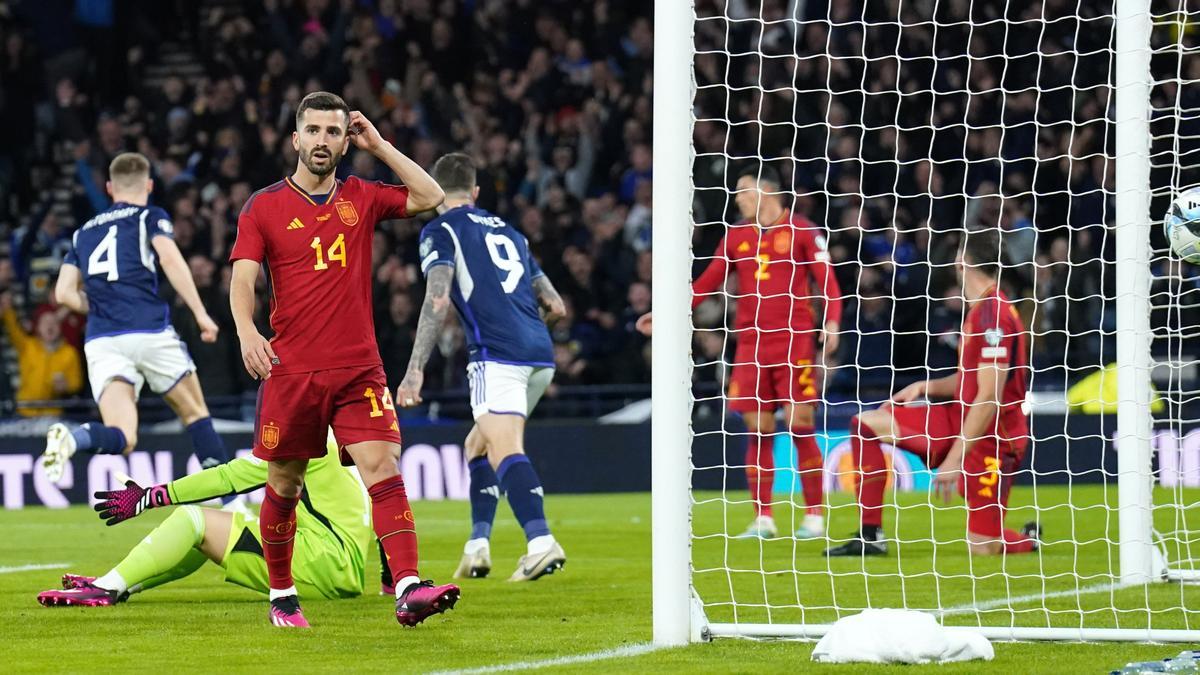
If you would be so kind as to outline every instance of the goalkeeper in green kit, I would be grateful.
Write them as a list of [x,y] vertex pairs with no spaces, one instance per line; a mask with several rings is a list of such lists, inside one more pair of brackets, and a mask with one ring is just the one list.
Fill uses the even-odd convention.
[[[224,568],[226,581],[266,594],[269,586],[257,519],[237,513],[190,505],[226,495],[249,492],[266,484],[267,463],[250,455],[159,486],[144,488],[130,480],[122,490],[97,492],[99,516],[111,525],[133,518],[147,509],[182,504],[127,554],[112,570],[97,578],[66,573],[62,579],[62,590],[43,591],[37,598],[42,605],[107,606],[126,600],[129,595],[187,577],[209,560]],[[309,462],[295,526],[295,582],[304,597],[347,598],[361,595],[364,589],[366,556],[376,537],[370,522],[370,501],[358,478],[340,464],[339,449],[331,437],[326,456]]]

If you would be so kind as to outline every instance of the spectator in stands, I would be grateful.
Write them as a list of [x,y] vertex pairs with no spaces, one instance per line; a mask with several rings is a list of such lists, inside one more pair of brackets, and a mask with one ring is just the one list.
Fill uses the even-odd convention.
[[[31,333],[22,325],[15,312],[11,292],[0,293],[0,317],[9,340],[17,351],[20,374],[20,385],[16,394],[17,404],[66,398],[76,395],[83,387],[83,370],[79,353],[63,339],[59,315],[49,306],[40,307],[33,315]],[[57,416],[63,413],[62,407],[20,407],[18,413],[28,417],[41,416]]]

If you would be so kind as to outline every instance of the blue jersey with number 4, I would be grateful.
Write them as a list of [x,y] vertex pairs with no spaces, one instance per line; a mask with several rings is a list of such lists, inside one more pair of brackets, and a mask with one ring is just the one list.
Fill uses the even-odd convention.
[[439,265],[454,266],[454,279],[451,296],[464,326],[471,361],[485,361],[534,366],[553,366],[553,349],[547,328],[541,319],[532,281],[544,274],[530,254],[526,238],[502,219],[474,206],[461,206],[449,210],[426,225],[420,236],[421,269],[426,276],[432,268]]
[[151,244],[152,238],[158,236],[173,237],[173,226],[166,212],[155,206],[141,206],[118,202],[83,225],[73,235],[71,248],[64,261],[80,268],[89,305],[86,333],[86,339],[131,333],[162,331],[170,327],[169,306],[158,294],[157,256]]

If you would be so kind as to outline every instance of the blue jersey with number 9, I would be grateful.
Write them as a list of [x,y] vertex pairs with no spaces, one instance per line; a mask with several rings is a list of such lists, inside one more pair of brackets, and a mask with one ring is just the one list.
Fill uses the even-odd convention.
[[526,238],[502,219],[476,207],[467,205],[450,209],[426,225],[420,236],[421,271],[425,274],[438,265],[449,265],[455,269],[451,297],[461,319],[468,343],[470,360],[547,367],[553,367],[553,349],[547,328],[541,319],[532,281],[544,274],[530,254]]
[[83,225],[73,235],[71,248],[63,262],[79,267],[89,305],[86,333],[86,339],[131,333],[160,332],[170,327],[169,306],[158,294],[157,256],[150,241],[155,236],[173,237],[173,226],[166,212],[155,206],[141,206],[118,202]]

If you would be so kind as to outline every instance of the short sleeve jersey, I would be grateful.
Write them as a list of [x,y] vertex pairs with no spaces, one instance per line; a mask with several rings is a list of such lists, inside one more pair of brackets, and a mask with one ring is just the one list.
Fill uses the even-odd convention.
[[408,188],[355,178],[339,181],[327,195],[310,195],[288,178],[253,194],[239,215],[237,237],[229,259],[250,259],[263,264],[269,285],[270,323],[275,336],[270,340],[279,360],[272,372],[291,373],[381,364],[374,331],[372,304],[372,247],[374,226],[381,220],[407,217]]
[[1000,407],[997,415],[996,434],[1001,440],[1009,440],[1023,448],[1028,436],[1028,420],[1023,408],[1028,387],[1029,369],[1024,325],[1016,309],[999,290],[993,289],[971,307],[964,321],[960,352],[959,400],[965,404],[973,403],[978,393],[978,372],[981,364],[1007,364],[1007,377],[1001,392]]
[[158,294],[159,276],[156,253],[151,243],[154,237],[173,237],[173,226],[169,216],[161,208],[119,202],[89,220],[73,234],[70,248],[63,262],[79,267],[89,304],[85,339],[133,333],[160,332],[170,327],[169,306]]
[[754,339],[740,338],[744,343],[758,343],[758,359],[786,362],[790,353],[789,345],[795,336],[808,334],[817,324],[814,300],[821,299],[825,306],[824,321],[840,321],[842,310],[841,293],[831,265],[825,231],[801,215],[785,212],[779,222],[767,228],[746,220],[731,226],[715,251],[709,265],[693,284],[695,306],[722,288],[731,266],[737,277],[735,328],[741,334],[755,333]]
[[554,366],[553,349],[547,328],[541,318],[532,282],[544,274],[530,253],[526,237],[502,219],[474,206],[461,206],[449,210],[426,225],[421,234],[419,251],[422,272],[427,275],[435,266],[446,265],[454,267],[454,278],[451,296],[462,322],[468,344],[470,360],[550,367]]

